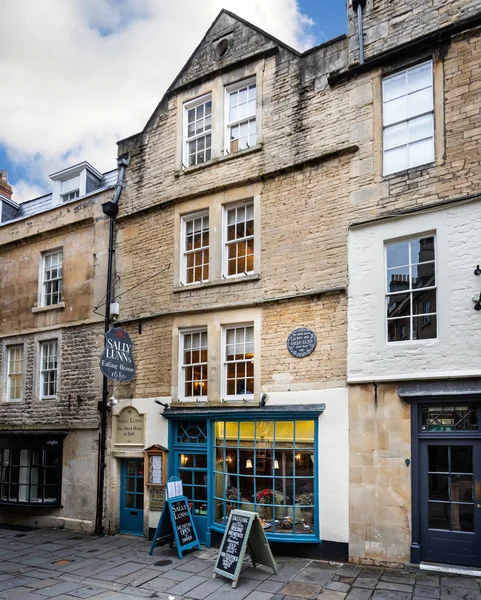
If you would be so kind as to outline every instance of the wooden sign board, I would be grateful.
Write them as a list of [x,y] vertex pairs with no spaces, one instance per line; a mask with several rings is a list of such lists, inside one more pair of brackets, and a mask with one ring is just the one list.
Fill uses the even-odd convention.
[[164,506],[165,500],[165,488],[162,486],[149,486],[149,498],[150,502],[149,506],[151,511],[162,511]]
[[213,578],[218,574],[232,580],[232,588],[237,586],[246,550],[248,552],[254,567],[260,564],[270,567],[277,575],[277,567],[257,513],[241,510],[232,510],[227,524],[214,567]]
[[183,558],[183,551],[196,547],[200,550],[200,545],[190,511],[187,498],[183,495],[182,497],[168,498],[165,502],[149,553],[151,555],[156,547],[168,543],[172,546],[175,540],[179,558]]

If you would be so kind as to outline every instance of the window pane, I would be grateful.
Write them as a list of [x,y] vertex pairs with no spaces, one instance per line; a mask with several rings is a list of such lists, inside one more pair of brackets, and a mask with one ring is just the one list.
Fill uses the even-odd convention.
[[429,111],[433,111],[433,95],[432,88],[430,87],[425,89],[412,93],[407,96],[407,117],[410,118]]
[[413,317],[413,339],[415,340],[428,339],[437,338],[437,326],[436,315],[420,317]]
[[429,502],[428,506],[429,522],[429,529],[435,529],[450,530],[450,503],[433,502]]
[[418,141],[423,139],[432,138],[434,134],[433,115],[429,114],[419,118],[412,120],[408,122],[408,128],[409,132],[407,141],[412,142]]
[[442,500],[449,501],[449,475],[429,474],[428,476],[429,500]]
[[427,290],[423,292],[414,292],[412,296],[413,302],[413,314],[421,314],[436,313],[436,290]]
[[407,146],[402,146],[402,147],[390,150],[384,150],[384,156],[383,171],[385,175],[393,173],[407,169],[409,165],[408,160],[408,150]]
[[405,96],[383,103],[383,125],[386,127],[394,123],[398,123],[404,120],[408,117],[407,106],[407,101]]
[[410,318],[401,318],[399,319],[388,319],[388,341],[392,342],[397,341],[403,341],[411,339],[411,333]]
[[407,80],[406,73],[404,70],[402,73],[392,76],[387,77],[383,79],[383,101],[386,102],[393,99],[398,97],[403,96],[407,93]]
[[432,61],[427,62],[412,68],[407,71],[407,91],[411,92],[427,87],[432,86]]
[[434,143],[433,138],[422,140],[423,141],[414,142],[409,145],[409,166],[412,167],[425,164],[434,161]]

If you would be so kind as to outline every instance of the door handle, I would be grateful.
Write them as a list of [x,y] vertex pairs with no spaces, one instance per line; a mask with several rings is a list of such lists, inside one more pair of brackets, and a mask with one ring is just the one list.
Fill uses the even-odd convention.
[[481,508],[481,504],[478,503],[476,506],[476,508],[479,508],[477,509]]
[[133,515],[138,515],[138,512],[136,511],[131,511],[130,514]]

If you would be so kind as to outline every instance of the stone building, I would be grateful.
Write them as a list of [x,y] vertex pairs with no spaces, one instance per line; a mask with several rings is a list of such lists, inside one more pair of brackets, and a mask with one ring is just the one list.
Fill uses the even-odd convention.
[[102,174],[86,162],[51,175],[53,193],[19,204],[14,202],[5,171],[0,175],[0,202],[2,206],[0,234],[0,523],[35,527],[48,526],[94,531],[96,504],[99,412],[98,403],[101,399],[101,378],[97,363],[103,344],[103,307],[94,313],[94,307],[100,305],[105,292],[108,232],[108,223],[102,212],[101,203],[109,198],[116,181],[116,171]]
[[[430,406],[454,421],[463,406],[451,394],[472,393],[479,371],[476,362],[477,336],[471,299],[476,258],[467,261],[463,247],[449,252],[443,245],[469,229],[467,201],[476,195],[480,170],[479,40],[480,4],[474,1],[391,2],[370,0],[349,5],[349,33],[301,54],[227,11],[221,12],[140,133],[119,143],[119,155],[130,159],[118,217],[116,265],[121,321],[133,340],[137,369],[135,381],[115,388],[109,503],[110,519],[125,531],[152,534],[162,505],[158,484],[169,475],[181,476],[201,540],[212,544],[222,533],[231,507],[259,510],[269,541],[291,552],[308,552],[325,557],[394,564],[433,559],[427,539],[419,540],[429,511],[455,511],[435,522],[450,526],[433,535],[434,543],[444,544],[450,562],[467,562],[466,538],[472,550],[480,547],[480,532],[455,533],[479,520],[472,493],[470,502],[443,496],[456,478],[465,492],[478,476],[469,469],[469,451],[464,452],[464,471],[437,474],[446,461],[427,471],[422,419],[434,419]],[[452,440],[472,449],[477,443],[444,425],[429,431],[434,445],[450,456]],[[439,275],[443,257],[469,265],[463,276]],[[472,436],[478,435],[476,394],[462,419]],[[424,291],[414,303],[410,269],[422,262],[415,277]],[[452,301],[465,302],[460,313],[443,306],[453,290]],[[385,268],[392,269],[392,288],[381,290]],[[347,365],[347,283],[349,287],[349,369]],[[135,421],[139,432],[130,443],[125,431]],[[459,385],[438,386],[440,378],[459,378]],[[389,301],[387,317],[383,306],[392,293],[404,298],[402,302]],[[437,489],[426,499],[426,479]],[[415,381],[402,392],[397,380]],[[407,246],[409,262],[396,263]],[[425,392],[418,381],[435,379]],[[295,338],[302,352],[287,344]],[[365,32],[359,44],[360,18]],[[390,219],[405,212],[404,221]],[[474,245],[475,228],[468,235]],[[460,350],[455,360],[448,353]]]
[[[370,148],[370,158],[360,169],[359,187],[352,195],[349,237],[348,365],[350,440],[350,556],[361,562],[428,562],[481,566],[480,469],[481,464],[479,419],[481,373],[477,356],[480,341],[478,259],[480,253],[481,103],[479,75],[481,11],[478,2],[368,2],[363,12],[365,32],[365,63],[331,75],[330,84],[337,90],[365,89],[370,98],[357,125],[364,132],[359,152]],[[351,13],[350,32],[357,26],[355,14]],[[356,56],[358,45],[350,43],[350,56]]]

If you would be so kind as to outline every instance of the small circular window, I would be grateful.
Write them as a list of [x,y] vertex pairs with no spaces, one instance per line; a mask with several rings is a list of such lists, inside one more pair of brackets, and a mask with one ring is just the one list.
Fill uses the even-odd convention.
[[221,40],[217,43],[216,49],[217,57],[220,58],[218,59],[223,58],[227,51],[229,46],[229,41],[225,38]]

